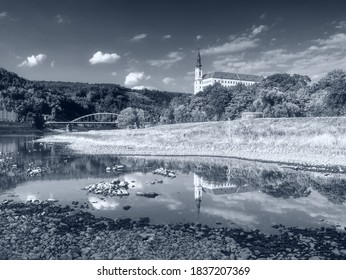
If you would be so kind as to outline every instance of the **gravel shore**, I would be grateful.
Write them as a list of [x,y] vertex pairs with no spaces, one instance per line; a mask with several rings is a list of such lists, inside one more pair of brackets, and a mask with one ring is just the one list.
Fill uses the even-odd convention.
[[118,259],[346,259],[346,235],[344,231],[340,231],[333,228],[308,229],[288,228],[277,225],[279,235],[264,235],[257,230],[247,231],[241,229],[219,228],[212,228],[199,224],[152,225],[149,218],[144,217],[136,221],[128,219],[119,219],[115,221],[107,218],[97,218],[91,214],[80,209],[80,205],[62,207],[48,202],[26,202],[2,201],[0,205],[0,259],[103,259],[107,260]]

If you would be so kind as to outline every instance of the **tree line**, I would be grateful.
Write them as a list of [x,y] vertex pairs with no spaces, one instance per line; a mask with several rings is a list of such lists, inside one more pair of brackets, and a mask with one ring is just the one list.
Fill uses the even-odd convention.
[[133,90],[114,84],[96,84],[61,82],[29,81],[3,69],[0,69],[0,104],[17,113],[20,122],[33,122],[39,129],[44,126],[44,115],[47,120],[62,121],[68,121],[86,114],[98,112],[108,112],[120,114],[119,123],[120,128],[128,127],[137,128],[155,124],[171,124],[176,123],[233,120],[239,118],[244,111],[257,112],[262,112],[265,117],[281,117],[342,116],[346,115],[346,73],[342,70],[335,70],[327,74],[318,81],[313,84],[308,76],[293,74],[276,74],[266,77],[262,82],[249,86],[239,84],[233,87],[224,87],[218,83],[207,87],[196,95],[181,93],[152,90]]

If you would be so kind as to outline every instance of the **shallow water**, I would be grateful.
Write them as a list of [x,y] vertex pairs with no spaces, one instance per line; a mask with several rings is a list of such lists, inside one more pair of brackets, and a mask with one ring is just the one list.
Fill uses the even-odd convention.
[[[59,145],[33,143],[35,136],[0,136],[0,185],[0,200],[11,199],[23,201],[36,199],[40,200],[57,199],[59,204],[71,204],[74,200],[79,202],[77,209],[81,204],[89,205],[89,210],[96,215],[118,218],[130,218],[149,217],[152,223],[179,223],[192,222],[205,224],[215,227],[221,226],[257,229],[267,233],[275,232],[272,226],[277,224],[307,228],[326,226],[335,226],[342,229],[346,226],[346,174],[329,174],[297,171],[274,164],[266,164],[246,161],[204,158],[176,158],[93,156],[68,155]],[[129,197],[111,197],[107,198],[87,193],[82,187],[103,181],[108,182],[116,178],[130,182]],[[170,178],[152,174],[152,171],[161,167],[176,171],[178,177]],[[117,164],[126,166],[122,172],[106,172],[106,168]],[[147,198],[134,195],[138,192],[155,192],[160,195],[155,198]],[[43,171],[41,175],[29,176],[27,171],[39,168]],[[131,206],[130,210],[124,210],[123,206]],[[162,184],[157,182],[163,180]]]

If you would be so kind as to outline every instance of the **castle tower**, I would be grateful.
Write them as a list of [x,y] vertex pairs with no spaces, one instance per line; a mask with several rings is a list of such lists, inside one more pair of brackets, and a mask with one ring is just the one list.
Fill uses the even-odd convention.
[[201,58],[199,49],[198,48],[197,63],[195,69],[195,75],[194,90],[194,94],[195,94],[200,91],[202,91],[202,83],[203,71],[201,62]]

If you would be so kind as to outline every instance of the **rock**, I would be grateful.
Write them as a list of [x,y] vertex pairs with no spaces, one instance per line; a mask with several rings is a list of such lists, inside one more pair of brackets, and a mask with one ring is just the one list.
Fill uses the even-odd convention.
[[244,248],[243,250],[242,248],[238,255],[239,258],[242,259],[249,259],[250,255],[251,257],[251,252],[248,248]]
[[333,251],[332,249],[332,253],[335,255],[339,256],[340,255],[340,251],[338,249],[334,249]]
[[72,256],[69,254],[62,254],[59,259],[62,260],[72,260]]
[[39,260],[40,259],[40,255],[39,254],[29,253],[28,255],[28,259],[31,260]]
[[143,196],[149,198],[154,198],[159,195],[160,194],[158,194],[154,192],[136,192],[136,195],[139,196]]
[[175,178],[176,176],[175,172],[174,171],[163,168],[159,168],[151,172],[154,174],[156,174],[168,177]]
[[81,254],[85,256],[89,254],[91,250],[91,248],[89,247],[84,247],[86,248],[81,248]]
[[128,183],[124,181],[122,181],[119,183],[119,187],[124,187],[128,185]]
[[34,234],[38,232],[39,232],[39,228],[37,227],[35,227],[32,231],[31,229],[31,233]]

